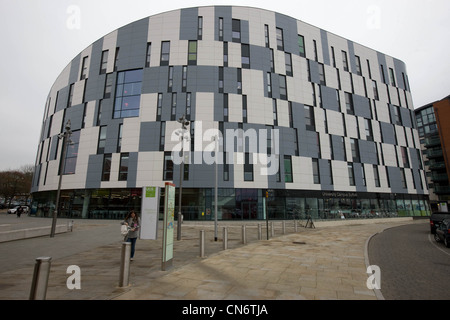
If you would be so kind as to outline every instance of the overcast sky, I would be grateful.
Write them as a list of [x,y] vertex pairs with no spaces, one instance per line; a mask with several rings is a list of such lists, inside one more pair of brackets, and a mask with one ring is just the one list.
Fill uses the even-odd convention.
[[217,1],[173,0],[169,1],[135,0],[120,1],[114,0],[0,0],[0,162],[0,171],[20,168],[25,165],[34,165],[41,128],[45,103],[50,89],[59,74],[76,55],[98,39],[122,26],[145,17],[180,8],[210,5],[236,5],[257,7],[282,13],[404,61],[406,63],[415,109],[450,95],[450,43],[449,39],[450,25],[450,0],[296,0],[241,0]]

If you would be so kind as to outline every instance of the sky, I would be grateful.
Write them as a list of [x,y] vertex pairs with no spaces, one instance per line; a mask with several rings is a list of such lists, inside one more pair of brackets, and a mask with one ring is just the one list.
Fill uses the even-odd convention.
[[446,0],[282,0],[230,0],[226,1],[180,0],[163,1],[139,0],[0,0],[0,171],[19,169],[28,165],[34,165],[40,136],[46,99],[53,83],[65,67],[84,49],[103,36],[131,22],[159,13],[182,8],[212,5],[234,5],[256,7],[282,13],[401,60],[406,64],[414,105],[417,108],[450,95],[450,43],[449,39],[450,23],[450,1]]

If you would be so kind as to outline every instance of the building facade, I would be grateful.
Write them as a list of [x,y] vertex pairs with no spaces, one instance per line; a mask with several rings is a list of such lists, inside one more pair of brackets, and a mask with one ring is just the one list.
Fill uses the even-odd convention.
[[[164,182],[172,182],[179,186],[182,175],[182,211],[185,219],[214,219],[214,200],[216,180],[218,187],[218,219],[263,219],[267,208],[270,218],[283,219],[311,216],[315,219],[354,217],[426,215],[428,211],[428,193],[421,159],[419,138],[405,64],[399,60],[283,14],[249,7],[210,6],[177,10],[148,17],[122,27],[99,39],[76,56],[61,73],[50,90],[45,108],[32,189],[34,214],[46,216],[54,209],[59,179],[61,174],[61,216],[90,218],[120,218],[130,209],[140,210],[141,189],[145,186],[164,186]],[[63,159],[63,141],[59,137],[70,119],[71,129],[70,143]],[[184,114],[186,130],[182,131],[179,120]],[[271,195],[265,203],[267,189]]]
[[449,149],[450,145],[450,130],[446,124],[450,121],[450,95],[445,98],[421,107],[415,110],[416,117],[426,175],[429,188],[429,194],[430,206],[432,211],[448,211],[448,206],[450,198],[449,172],[450,166],[450,153]]

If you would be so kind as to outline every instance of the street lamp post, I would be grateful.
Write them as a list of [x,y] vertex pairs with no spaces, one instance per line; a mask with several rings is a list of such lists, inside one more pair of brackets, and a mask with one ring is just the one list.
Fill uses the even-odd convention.
[[217,241],[218,239],[217,233],[218,213],[218,150],[219,137],[217,134],[214,138],[215,142],[215,235],[214,240]]
[[61,189],[62,177],[64,173],[66,153],[67,153],[68,137],[69,139],[72,132],[71,129],[71,123],[69,119],[65,126],[65,132],[58,134],[58,139],[62,139],[63,143],[62,150],[62,156],[60,160],[59,173],[59,177],[58,188],[57,192],[55,209],[53,212],[53,216],[50,237],[55,237],[55,232],[58,212],[59,206]]
[[179,203],[179,207],[177,223],[177,240],[181,240],[181,229],[182,209],[181,211],[182,203],[182,185],[184,169],[184,133],[186,129],[186,125],[187,127],[189,125],[189,121],[187,121],[184,114],[183,115],[183,116],[177,120],[181,125],[182,130],[181,135],[181,146],[182,160],[180,164],[180,176]]

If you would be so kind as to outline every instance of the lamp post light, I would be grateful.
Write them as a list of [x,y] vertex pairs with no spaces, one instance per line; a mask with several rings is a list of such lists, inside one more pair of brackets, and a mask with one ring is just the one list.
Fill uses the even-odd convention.
[[62,150],[62,155],[60,160],[59,173],[59,179],[57,192],[55,209],[53,212],[53,216],[51,230],[50,237],[54,237],[55,233],[57,218],[59,206],[61,189],[62,177],[64,173],[65,167],[65,160],[67,152],[67,145],[70,144],[70,135],[72,134],[71,127],[71,123],[69,119],[65,126],[65,132],[58,134],[58,139],[62,139],[63,143]]
[[177,240],[181,240],[181,231],[182,209],[181,211],[182,203],[182,185],[184,169],[184,133],[187,128],[186,128],[189,124],[189,120],[186,120],[184,113],[183,116],[177,120],[181,125],[182,130],[181,135],[181,146],[182,160],[180,164],[180,178],[179,203],[179,207],[177,223]]

